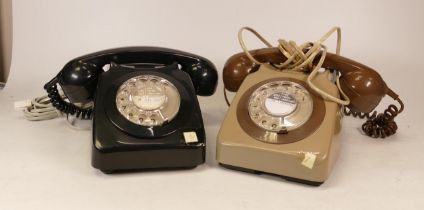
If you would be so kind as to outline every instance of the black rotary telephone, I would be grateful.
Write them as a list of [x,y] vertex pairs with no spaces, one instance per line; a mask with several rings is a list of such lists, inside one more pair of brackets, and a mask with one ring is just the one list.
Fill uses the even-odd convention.
[[[118,170],[157,168],[165,168],[194,167],[204,162],[205,158],[205,134],[201,112],[196,95],[209,96],[215,92],[217,81],[217,72],[213,64],[205,58],[188,53],[171,49],[152,47],[127,47],[101,51],[73,59],[66,64],[56,77],[44,86],[54,107],[65,113],[85,119],[93,118],[93,145],[92,166],[108,173]],[[84,104],[94,100],[94,108],[84,108],[76,104]],[[56,84],[60,85],[69,102],[61,98]],[[106,65],[110,65],[108,72],[103,70]]]

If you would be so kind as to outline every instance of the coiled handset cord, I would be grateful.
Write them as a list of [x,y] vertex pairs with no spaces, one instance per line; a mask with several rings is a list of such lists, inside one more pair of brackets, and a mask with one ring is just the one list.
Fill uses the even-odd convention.
[[[378,114],[375,110],[372,114],[368,113],[355,112],[346,107],[351,101],[341,89],[339,80],[340,74],[336,79],[336,84],[343,99],[337,98],[327,93],[314,85],[312,81],[321,67],[325,59],[327,50],[326,46],[322,44],[326,40],[335,32],[337,32],[337,37],[336,54],[340,55],[341,37],[341,29],[338,27],[333,27],[320,39],[316,42],[307,42],[299,46],[293,41],[287,41],[280,38],[278,47],[280,51],[287,59],[284,63],[278,64],[273,64],[277,70],[284,71],[288,70],[305,72],[309,73],[307,80],[308,85],[315,91],[325,98],[338,104],[343,105],[344,113],[346,115],[351,115],[356,117],[369,119],[362,125],[362,129],[366,135],[375,138],[384,138],[394,134],[397,129],[397,125],[394,121],[394,118],[403,111],[404,105],[396,93],[389,89],[388,95],[390,96],[400,104],[400,108],[399,108],[392,104],[382,113]],[[252,28],[248,27],[244,27],[239,30],[238,37],[240,45],[248,58],[254,63],[261,66],[263,63],[255,59],[250,53],[245,44],[241,33],[245,30],[252,32],[256,36],[268,47],[273,47],[268,41]],[[312,63],[317,56],[320,56],[317,64]],[[224,94],[227,104],[229,104],[226,94],[224,87]]]
[[67,114],[74,115],[78,118],[85,119],[91,119],[93,111],[93,107],[79,107],[74,104],[71,103],[66,101],[61,97],[57,87],[57,79],[56,77],[44,85],[44,88],[47,92],[51,102],[52,106],[63,113]]
[[385,109],[383,113],[377,113],[377,110],[370,113],[356,112],[352,110],[345,106],[343,106],[343,111],[346,116],[351,116],[356,117],[362,119],[366,118],[367,120],[362,126],[363,132],[368,136],[375,138],[384,138],[392,135],[396,133],[398,127],[394,119],[394,118],[404,110],[404,105],[401,99],[396,95],[394,96],[389,93],[390,96],[400,104],[400,108],[399,108],[393,104],[391,104]]

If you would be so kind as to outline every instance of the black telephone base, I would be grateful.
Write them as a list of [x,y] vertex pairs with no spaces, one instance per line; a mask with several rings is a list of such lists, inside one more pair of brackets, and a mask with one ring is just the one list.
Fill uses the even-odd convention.
[[300,179],[291,177],[274,174],[261,171],[254,170],[236,166],[229,165],[227,164],[219,163],[221,166],[229,169],[234,170],[251,173],[259,175],[264,174],[272,175],[274,176],[278,176],[288,181],[290,181],[308,185],[313,186],[319,186],[325,182],[318,182],[307,180]]

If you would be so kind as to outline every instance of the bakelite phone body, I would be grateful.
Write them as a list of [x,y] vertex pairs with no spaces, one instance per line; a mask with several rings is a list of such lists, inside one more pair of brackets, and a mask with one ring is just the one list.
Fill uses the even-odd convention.
[[[54,106],[63,112],[76,115],[83,118],[90,118],[93,114],[93,130],[92,165],[106,173],[122,170],[160,168],[191,168],[203,163],[205,159],[205,132],[200,108],[196,95],[209,96],[214,93],[217,83],[217,72],[213,64],[208,60],[202,57],[188,53],[170,49],[153,47],[127,47],[102,51],[76,58],[68,62],[57,76],[45,86]],[[63,101],[57,93],[56,83],[59,83],[70,102]],[[87,103],[94,99],[94,110],[78,107],[75,103]],[[110,69],[104,72],[102,68],[106,65],[110,65]]]
[[[341,105],[326,99],[308,86],[307,79],[309,73],[279,70],[273,64],[285,63],[285,58],[280,52],[278,48],[266,48],[249,51],[256,60],[267,64],[258,65],[254,63],[243,53],[233,55],[224,66],[223,77],[225,88],[230,91],[236,92],[218,135],[217,150],[217,161],[227,168],[258,173],[267,173],[279,175],[287,179],[312,185],[320,185],[326,180],[330,173],[339,151],[339,136],[342,116]],[[355,113],[369,113],[377,106],[383,96],[387,94],[395,98],[399,97],[390,90],[377,72],[366,66],[357,62],[335,54],[328,53],[322,67],[333,70],[317,74],[313,81],[317,87],[335,97],[340,98],[340,93],[335,81],[340,73],[340,85],[343,91],[350,99],[349,109]]]

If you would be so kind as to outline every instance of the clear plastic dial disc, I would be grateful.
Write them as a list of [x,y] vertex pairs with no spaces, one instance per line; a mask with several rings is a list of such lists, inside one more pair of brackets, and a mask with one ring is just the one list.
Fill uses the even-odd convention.
[[124,82],[119,88],[116,95],[116,104],[120,114],[133,123],[144,126],[158,126],[168,121],[171,121],[176,115],[180,107],[180,96],[176,87],[169,81],[161,77],[153,75],[143,75],[141,76],[134,77]]
[[265,84],[256,89],[249,98],[248,109],[251,120],[258,126],[266,130],[280,133],[284,133],[302,126],[311,116],[313,109],[313,102],[310,94],[304,87],[297,83],[290,81],[274,81]]

